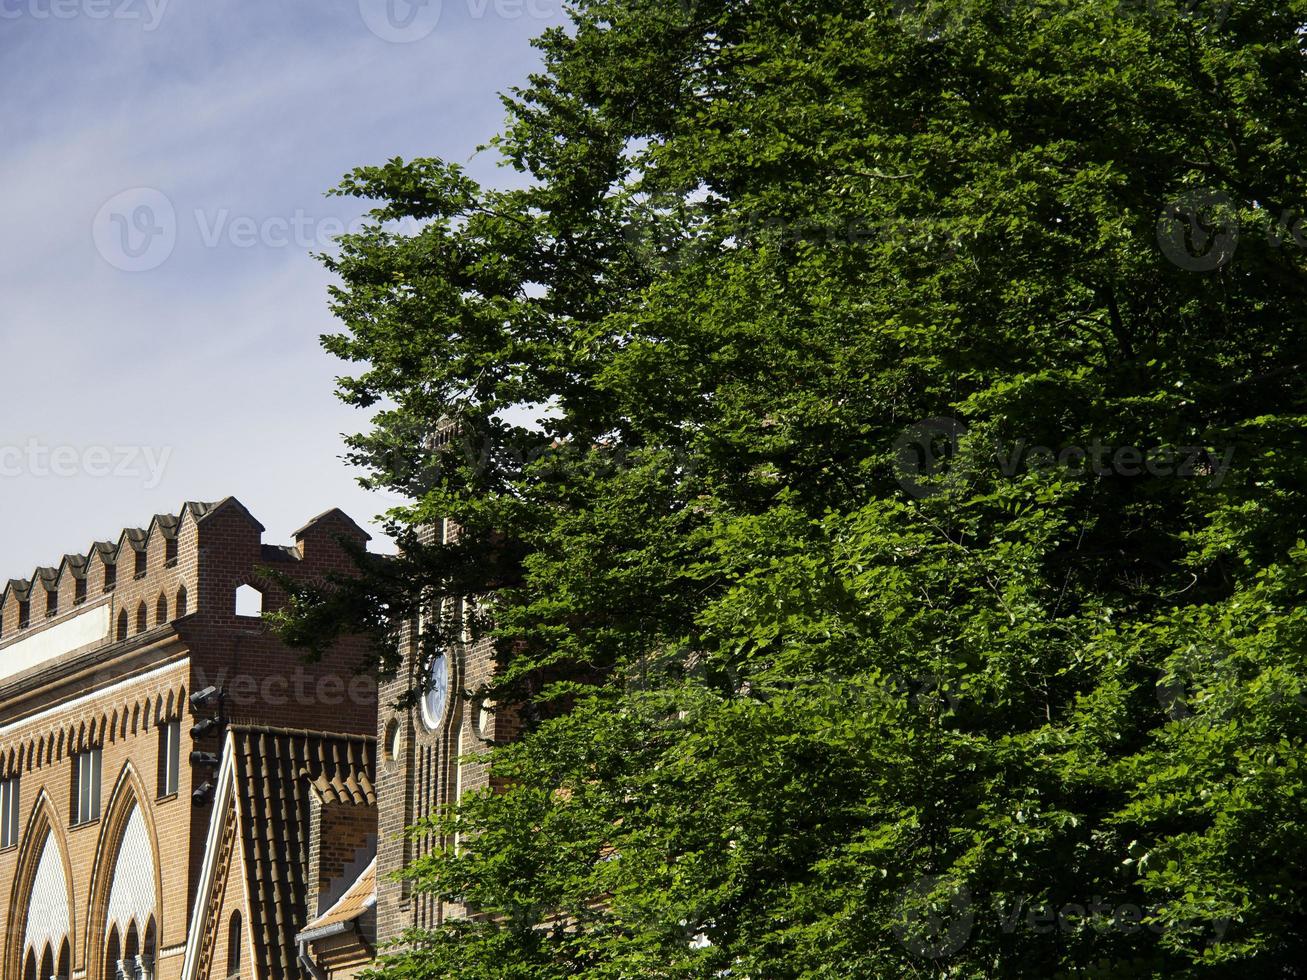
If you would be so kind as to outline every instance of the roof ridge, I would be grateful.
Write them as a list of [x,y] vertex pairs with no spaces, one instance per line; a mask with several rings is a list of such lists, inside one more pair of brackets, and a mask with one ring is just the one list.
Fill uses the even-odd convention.
[[246,723],[233,723],[228,724],[229,730],[236,733],[283,735],[298,735],[322,737],[337,739],[351,739],[371,743],[377,743],[377,735],[365,734],[347,733],[300,728],[294,728]]

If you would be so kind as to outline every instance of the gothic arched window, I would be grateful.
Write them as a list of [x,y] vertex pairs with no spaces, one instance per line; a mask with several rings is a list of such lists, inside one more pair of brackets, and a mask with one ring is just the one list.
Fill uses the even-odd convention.
[[233,911],[229,922],[228,937],[227,976],[230,978],[239,976],[241,961],[242,931],[241,926],[241,916],[239,911]]

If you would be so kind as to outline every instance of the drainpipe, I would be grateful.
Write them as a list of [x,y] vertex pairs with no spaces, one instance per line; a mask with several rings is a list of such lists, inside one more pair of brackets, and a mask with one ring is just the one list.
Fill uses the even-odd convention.
[[300,963],[314,980],[326,980],[326,973],[315,961],[309,951],[309,946],[308,941],[301,939],[298,945],[298,958]]
[[326,973],[313,959],[308,950],[309,942],[341,934],[355,928],[354,922],[339,922],[319,928],[304,931],[296,936],[299,952],[299,961],[315,980],[326,980]]

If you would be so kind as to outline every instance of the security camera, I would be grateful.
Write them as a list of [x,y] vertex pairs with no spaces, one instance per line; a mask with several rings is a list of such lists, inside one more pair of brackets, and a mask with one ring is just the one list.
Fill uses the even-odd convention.
[[201,739],[221,728],[223,723],[221,719],[217,718],[207,718],[200,721],[191,728],[191,739]]
[[219,690],[215,687],[209,686],[198,692],[191,695],[189,700],[193,709],[197,711],[202,709],[212,700],[220,696]]

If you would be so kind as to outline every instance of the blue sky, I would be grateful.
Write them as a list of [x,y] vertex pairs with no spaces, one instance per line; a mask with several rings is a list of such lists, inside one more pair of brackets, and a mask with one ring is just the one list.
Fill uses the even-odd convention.
[[438,156],[466,163],[473,175],[499,185],[514,180],[489,153],[474,153],[504,122],[498,95],[539,66],[528,40],[563,17],[555,0],[275,0],[0,0],[0,170],[5,216],[0,236],[0,578],[18,577],[188,500],[237,495],[263,522],[276,543],[316,512],[339,505],[365,524],[392,502],[359,489],[341,455],[341,433],[366,428],[366,418],[335,401],[332,380],[342,367],[319,349],[318,336],[334,327],[326,306],[327,276],[309,253],[357,215],[357,205],[323,195],[348,168],[393,157]]

